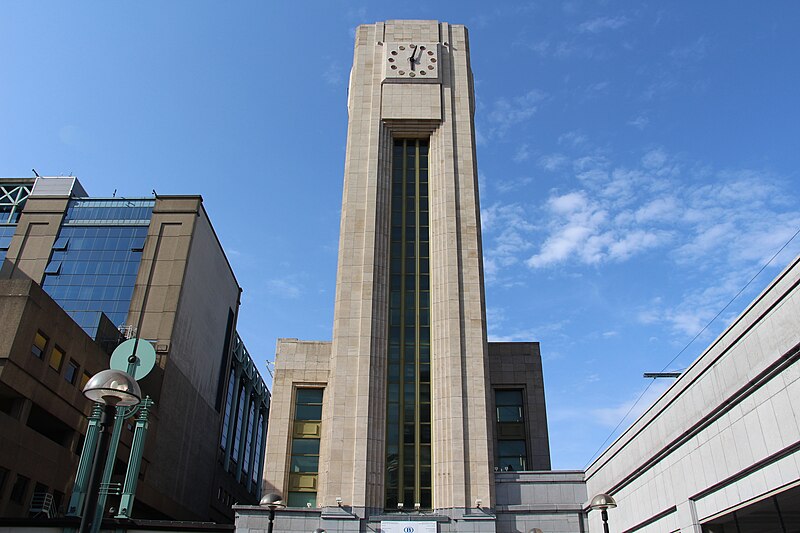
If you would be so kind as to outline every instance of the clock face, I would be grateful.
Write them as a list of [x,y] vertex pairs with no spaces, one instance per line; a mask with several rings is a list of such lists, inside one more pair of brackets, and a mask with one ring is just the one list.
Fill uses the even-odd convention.
[[400,42],[398,43],[386,43],[385,68],[385,79],[422,80],[438,81],[439,75],[439,43]]

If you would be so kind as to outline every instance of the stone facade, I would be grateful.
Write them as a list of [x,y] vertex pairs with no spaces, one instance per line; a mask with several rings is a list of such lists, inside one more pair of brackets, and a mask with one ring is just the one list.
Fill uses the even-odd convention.
[[[527,464],[542,470],[550,467],[540,353],[535,343],[487,343],[473,112],[475,107],[467,28],[434,21],[389,21],[358,27],[348,101],[349,116],[332,343],[280,339],[278,343],[263,493],[288,494],[290,483],[290,458],[297,421],[294,412],[296,390],[306,387],[324,388],[319,445],[319,469],[315,482],[316,506],[279,511],[282,530],[368,531],[380,529],[382,522],[410,521],[435,523],[440,531],[496,531],[494,387],[518,387],[525,392]],[[385,499],[390,272],[393,148],[396,139],[424,139],[428,141],[430,297],[430,328],[432,509],[387,509]],[[265,529],[263,509],[237,506],[237,524],[240,530]]]

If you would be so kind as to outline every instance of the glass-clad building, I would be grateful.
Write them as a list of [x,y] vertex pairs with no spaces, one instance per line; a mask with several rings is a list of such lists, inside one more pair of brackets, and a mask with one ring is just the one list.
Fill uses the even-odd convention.
[[100,313],[105,313],[116,326],[123,326],[130,304],[154,203],[153,199],[81,199],[70,200],[63,222],[53,246],[51,256],[46,268],[42,286],[83,328],[90,336],[95,337]]

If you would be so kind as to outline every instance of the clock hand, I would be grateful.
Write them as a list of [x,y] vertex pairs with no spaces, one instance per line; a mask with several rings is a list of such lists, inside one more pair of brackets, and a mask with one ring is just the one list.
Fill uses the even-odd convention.
[[410,68],[413,72],[415,63],[414,56],[419,48],[417,46],[413,46],[412,51],[409,57],[410,67]]

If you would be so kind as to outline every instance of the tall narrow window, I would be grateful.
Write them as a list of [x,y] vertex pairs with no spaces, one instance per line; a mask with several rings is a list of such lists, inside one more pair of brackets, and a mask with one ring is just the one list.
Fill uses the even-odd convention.
[[235,383],[235,375],[233,369],[231,371],[226,394],[226,405],[224,413],[223,424],[220,440],[220,447],[225,451],[227,444],[228,433],[230,425],[230,419]]
[[236,422],[233,429],[235,431],[232,452],[232,460],[237,462],[238,457],[240,438],[240,430],[243,418],[244,410],[244,388],[241,388],[239,392]]
[[396,509],[399,502],[409,509],[418,503],[424,509],[432,508],[431,440],[429,242],[428,207],[428,139],[423,139],[394,140],[393,156],[391,210],[389,331],[388,336],[386,461],[385,505],[387,509]]
[[64,375],[64,379],[71,384],[76,384],[78,374],[80,367],[78,363],[71,358],[68,362]]
[[242,470],[245,475],[249,472],[250,464],[250,459],[252,439],[254,430],[255,404],[251,402],[249,413],[247,420],[247,424],[245,442],[245,448],[243,460],[243,466]]
[[37,331],[35,335],[33,344],[31,350],[34,356],[40,359],[43,359],[48,339],[44,334],[39,331]]
[[497,466],[499,470],[510,471],[527,470],[527,452],[524,413],[524,395],[522,389],[497,389],[495,393],[497,439]]
[[318,388],[301,388],[296,390],[295,410],[289,471],[289,485],[287,505],[291,507],[316,507],[317,485],[319,466],[319,456],[321,428],[322,403],[324,389]]
[[57,372],[60,372],[61,368],[64,358],[65,353],[59,346],[54,346],[50,357],[49,364],[50,368],[51,368]]

